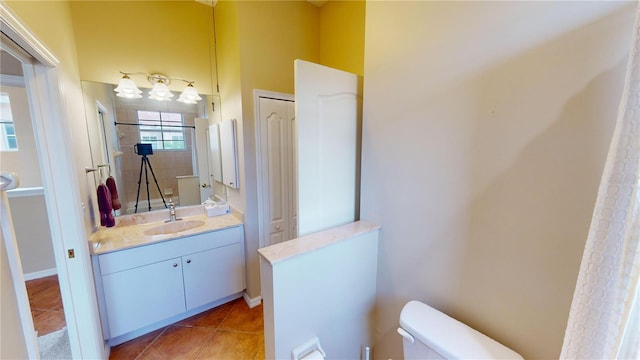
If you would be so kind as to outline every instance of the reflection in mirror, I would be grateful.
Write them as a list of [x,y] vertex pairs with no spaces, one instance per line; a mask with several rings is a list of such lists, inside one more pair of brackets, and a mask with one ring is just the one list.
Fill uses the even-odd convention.
[[[179,206],[196,205],[211,197],[217,200],[226,200],[226,187],[213,179],[218,172],[219,150],[211,147],[218,143],[217,132],[210,131],[207,106],[212,101],[209,96],[202,95],[204,99],[195,104],[186,104],[174,101],[158,101],[145,98],[131,99],[114,96],[114,85],[84,81],[82,83],[87,122],[87,129],[94,168],[100,169],[94,173],[96,187],[112,176],[115,181],[119,200],[122,206],[116,215],[164,209],[169,199]],[[140,147],[136,144],[149,144]]]

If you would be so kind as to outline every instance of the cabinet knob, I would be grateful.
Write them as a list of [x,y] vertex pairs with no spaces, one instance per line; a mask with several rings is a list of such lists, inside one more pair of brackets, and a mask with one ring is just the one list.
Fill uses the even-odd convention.
[[280,226],[278,224],[276,227],[277,230],[280,230]]
[[173,265],[174,268],[178,266],[177,262],[176,264],[175,262]]
[[186,261],[188,264],[191,263],[191,259],[187,259],[187,261]]

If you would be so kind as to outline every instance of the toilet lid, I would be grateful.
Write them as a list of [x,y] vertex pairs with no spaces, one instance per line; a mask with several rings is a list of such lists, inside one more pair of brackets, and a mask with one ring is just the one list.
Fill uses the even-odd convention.
[[524,359],[519,354],[476,330],[423,303],[416,301],[411,301],[403,307],[400,317],[400,326],[412,335],[418,340],[443,356],[450,359],[488,358],[493,359]]

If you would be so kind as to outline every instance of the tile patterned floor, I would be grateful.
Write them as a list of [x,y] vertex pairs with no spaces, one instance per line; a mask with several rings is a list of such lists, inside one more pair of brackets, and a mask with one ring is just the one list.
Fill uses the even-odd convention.
[[53,275],[47,277],[26,281],[27,292],[31,308],[31,311],[34,323],[34,329],[38,332],[38,336],[42,336],[60,329],[66,325],[57,275]]
[[109,360],[130,359],[146,360],[157,359],[182,359],[186,360],[207,359],[228,359],[232,360],[255,359],[264,359],[263,311],[262,304],[252,309],[241,298],[207,311],[112,348]]
[[[264,338],[262,305],[250,309],[243,299],[239,298],[233,301],[137,338],[130,341],[111,348],[110,360],[131,359],[143,360],[158,359],[197,360],[201,359],[258,360],[264,359]],[[40,336],[60,329],[66,325],[57,277],[55,275],[26,282],[35,328]]]

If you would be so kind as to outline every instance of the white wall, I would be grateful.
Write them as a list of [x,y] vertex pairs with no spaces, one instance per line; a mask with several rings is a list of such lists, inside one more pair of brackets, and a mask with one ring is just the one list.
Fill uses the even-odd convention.
[[359,359],[363,346],[371,346],[372,313],[376,291],[376,275],[379,227],[371,223],[361,221],[350,223],[259,249],[261,270],[261,286],[264,306],[265,340],[265,358],[270,359],[291,359],[291,351],[317,336],[328,359]]
[[17,189],[8,192],[8,196],[17,244],[20,254],[20,258],[24,275],[27,280],[50,275],[56,273],[56,265],[54,255],[50,229],[45,201],[42,188],[29,189]]
[[410,299],[422,300],[509,346],[527,358],[558,358],[598,184],[617,112],[631,36],[635,3],[595,2],[367,2],[366,31],[361,218],[381,224],[374,354],[379,359],[400,358],[401,340],[395,332],[401,307]]

